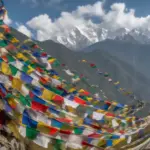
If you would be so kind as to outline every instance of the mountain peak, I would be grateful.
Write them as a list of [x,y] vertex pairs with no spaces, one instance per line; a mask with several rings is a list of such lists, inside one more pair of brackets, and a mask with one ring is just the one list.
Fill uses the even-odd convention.
[[131,30],[127,28],[120,28],[116,30],[114,30],[102,28],[99,26],[98,25],[96,26],[90,23],[85,26],[84,24],[82,25],[72,27],[72,29],[67,31],[67,35],[65,30],[64,33],[59,34],[53,37],[52,40],[54,40],[54,41],[62,44],[71,49],[75,50],[79,50],[84,49],[84,48],[101,41],[103,41],[107,39],[112,39],[126,41],[133,43],[137,42],[139,43],[146,44],[150,43],[150,32],[148,31],[143,31],[139,29],[133,29]]

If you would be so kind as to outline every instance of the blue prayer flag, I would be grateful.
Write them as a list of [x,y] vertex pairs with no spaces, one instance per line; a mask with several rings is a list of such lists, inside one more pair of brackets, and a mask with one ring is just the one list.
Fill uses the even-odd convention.
[[31,83],[33,79],[31,78],[33,77],[31,77],[23,72],[22,72],[21,76],[21,80],[29,84],[30,83]]
[[91,125],[93,121],[93,120],[89,118],[85,118],[84,120],[84,124]]
[[29,127],[33,128],[37,128],[37,124],[39,123],[34,120],[32,120],[26,110],[25,109],[22,117],[22,122],[23,124],[28,126]]
[[35,95],[34,94],[33,100],[41,104],[45,104],[46,102],[42,99],[38,97]]
[[113,141],[111,140],[106,140],[106,145],[108,146],[112,146],[113,145]]
[[36,87],[36,85],[32,90],[33,94],[38,95],[36,96],[41,96],[42,95],[42,91],[40,87]]
[[61,113],[59,111],[54,108],[50,107],[49,106],[49,111],[52,113],[59,115]]
[[54,119],[51,119],[51,126],[59,128],[61,128],[63,125],[64,124]]

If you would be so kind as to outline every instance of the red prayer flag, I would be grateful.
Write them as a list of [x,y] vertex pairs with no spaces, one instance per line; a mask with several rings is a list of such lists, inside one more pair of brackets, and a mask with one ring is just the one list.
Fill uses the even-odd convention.
[[99,130],[101,129],[101,127],[96,125],[91,125],[91,127],[96,129]]
[[62,64],[62,66],[65,66],[65,64]]
[[0,88],[0,96],[5,97],[6,96],[2,91]]
[[94,64],[90,64],[90,66],[95,68],[97,66]]
[[73,131],[65,130],[60,130],[60,133],[65,134],[71,134],[72,132]]
[[106,116],[111,117],[115,117],[115,115],[111,113],[107,112],[109,113],[106,113]]
[[45,112],[47,111],[48,107],[49,106],[46,106],[37,102],[33,101],[32,102],[31,108],[34,110]]
[[90,144],[85,141],[82,141],[82,145],[89,146],[89,147],[93,147],[94,146]]
[[52,100],[61,102],[62,104],[64,100],[64,98],[62,96],[56,95],[52,97]]
[[39,67],[36,67],[36,70],[41,73],[45,71]]
[[58,129],[56,128],[50,127],[49,126],[50,130],[49,134],[51,135],[55,135],[58,131]]
[[65,118],[57,118],[58,121],[65,123],[71,123],[72,121],[72,120]]
[[1,56],[1,58],[6,62],[8,62],[7,56],[5,55]]
[[40,82],[44,83],[42,84],[47,84],[47,80],[45,80],[42,76],[40,79]]
[[111,102],[107,101],[105,103],[110,106],[111,104]]
[[126,131],[120,130],[119,133],[124,134],[125,132]]
[[11,32],[10,28],[4,28],[4,30],[6,33],[10,33]]
[[107,131],[109,133],[113,133],[114,131],[114,129],[110,128],[108,128]]
[[42,51],[41,56],[46,57],[47,55],[47,53],[45,52],[43,52]]
[[86,102],[80,98],[78,97],[74,97],[74,101],[79,104],[84,105],[86,104]]
[[7,47],[6,45],[6,49],[9,50],[16,50],[16,47],[12,44],[10,43]]
[[100,138],[102,135],[95,133],[88,135],[88,137],[93,138]]
[[32,97],[33,99],[34,95],[30,90],[29,95],[31,99]]
[[85,75],[81,74],[80,77],[83,77]]
[[9,27],[5,24],[0,26],[4,29],[4,30],[6,33],[10,33],[11,32]]
[[88,96],[90,93],[89,92],[84,90],[85,91],[80,94]]
[[9,80],[12,81],[13,80],[13,76],[9,75]]
[[40,47],[36,44],[35,43],[32,47],[32,48],[36,48],[35,49]]

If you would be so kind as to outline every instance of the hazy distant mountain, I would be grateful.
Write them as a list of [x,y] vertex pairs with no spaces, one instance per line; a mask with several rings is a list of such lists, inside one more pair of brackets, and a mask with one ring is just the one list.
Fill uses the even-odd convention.
[[[131,41],[109,40],[104,40],[106,41],[99,42],[88,47],[83,50],[84,51],[86,52],[100,50],[106,51],[113,56],[115,56],[119,59],[120,59],[126,63],[127,63],[130,65],[136,70],[140,72],[146,76],[148,78],[150,78],[149,74],[150,74],[149,64],[150,62],[150,45],[146,44],[141,44],[135,41],[131,43]],[[133,76],[136,76],[136,74],[133,74]]]

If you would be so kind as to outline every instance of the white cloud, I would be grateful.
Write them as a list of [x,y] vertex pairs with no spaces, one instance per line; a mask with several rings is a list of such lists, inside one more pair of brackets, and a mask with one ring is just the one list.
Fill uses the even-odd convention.
[[[74,26],[81,27],[79,26],[85,27],[90,23],[92,27],[96,27],[95,26],[104,28],[114,30],[121,28],[127,28],[131,30],[135,28],[150,29],[150,17],[149,15],[145,17],[136,17],[135,14],[135,10],[133,9],[127,9],[124,3],[115,3],[111,5],[110,10],[106,12],[103,7],[104,2],[99,1],[92,5],[79,6],[76,10],[75,10],[71,12],[62,12],[59,18],[58,18],[53,21],[52,20],[47,14],[42,14],[33,18],[26,23],[26,25],[36,31],[37,31],[37,37],[35,37],[39,40],[46,40],[51,38],[59,34],[60,35],[67,36],[67,35]],[[92,17],[97,17],[101,21],[99,24],[95,24],[92,20]],[[87,18],[88,15],[88,20]]]
[[83,15],[98,16],[103,16],[104,15],[103,2],[97,2],[93,5],[79,6],[75,12],[76,12],[82,16]]
[[18,26],[17,30],[22,33],[29,37],[32,37],[32,33],[31,32],[26,26],[22,25],[18,25]]
[[103,23],[102,21],[101,25],[106,27],[115,29],[122,28],[127,28],[132,29],[137,28],[141,28],[145,29],[146,28],[150,28],[150,18],[149,14],[147,17],[136,17],[135,14],[135,10],[133,9],[128,10],[125,5],[124,3],[116,3],[111,6],[111,10],[107,13],[103,15]]

